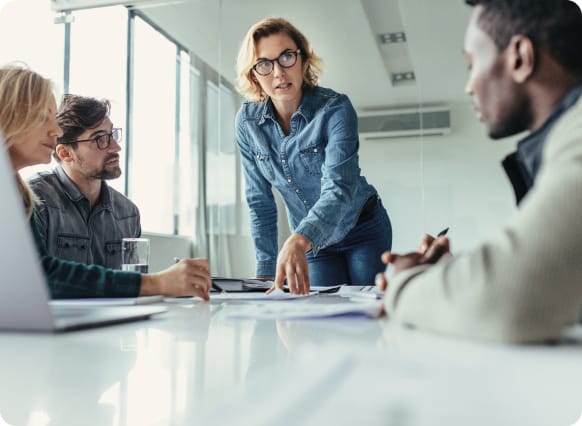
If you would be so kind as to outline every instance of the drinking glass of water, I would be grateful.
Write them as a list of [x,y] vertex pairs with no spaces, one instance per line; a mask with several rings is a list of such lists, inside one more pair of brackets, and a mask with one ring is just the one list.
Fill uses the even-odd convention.
[[146,238],[122,238],[122,271],[130,271],[142,273],[147,273],[148,271],[150,248],[150,241]]

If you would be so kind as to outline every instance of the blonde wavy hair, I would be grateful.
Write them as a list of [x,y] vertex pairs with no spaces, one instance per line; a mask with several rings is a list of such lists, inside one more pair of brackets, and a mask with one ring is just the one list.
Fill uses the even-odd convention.
[[[52,82],[22,64],[12,64],[0,67],[0,128],[5,140],[5,149],[9,152],[11,147],[15,145],[14,138],[34,127],[39,125],[39,117],[46,113],[47,106],[54,96]],[[35,201],[33,193],[17,171],[16,172],[17,184],[25,205],[27,216],[31,216]]]
[[315,54],[311,45],[307,39],[298,29],[285,19],[281,18],[265,18],[251,27],[243,40],[238,54],[236,67],[237,75],[237,90],[243,97],[251,101],[259,103],[265,99],[266,95],[253,74],[252,68],[256,60],[256,46],[260,39],[275,34],[284,34],[290,37],[301,51],[301,55],[303,62],[303,83],[305,88],[313,88],[318,86],[319,75],[323,69],[323,61]]

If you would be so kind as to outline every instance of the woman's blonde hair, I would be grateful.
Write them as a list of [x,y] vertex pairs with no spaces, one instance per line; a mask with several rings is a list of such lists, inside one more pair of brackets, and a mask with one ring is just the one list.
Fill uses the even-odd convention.
[[301,51],[301,55],[303,62],[303,81],[304,87],[313,88],[318,85],[319,75],[323,68],[323,61],[314,52],[311,45],[307,39],[298,29],[285,19],[281,18],[266,18],[251,27],[245,37],[242,43],[238,54],[237,63],[237,89],[242,96],[251,101],[256,102],[261,102],[267,97],[253,74],[252,68],[256,60],[256,46],[259,40],[265,37],[275,34],[284,34],[290,37]]
[[[0,128],[5,140],[5,148],[8,152],[13,145],[15,137],[39,125],[39,118],[46,113],[46,109],[53,97],[53,87],[51,82],[37,73],[29,69],[24,65],[14,64],[0,67]],[[16,173],[17,184],[24,201],[28,217],[30,217],[34,206],[35,198],[31,190],[18,173]]]

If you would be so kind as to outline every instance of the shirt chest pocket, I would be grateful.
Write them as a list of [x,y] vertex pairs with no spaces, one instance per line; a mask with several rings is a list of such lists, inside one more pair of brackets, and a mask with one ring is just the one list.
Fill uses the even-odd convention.
[[308,147],[304,148],[299,151],[299,155],[302,163],[307,173],[313,176],[321,176],[322,174],[321,168],[325,159],[325,152],[321,145],[313,145]]
[[89,249],[89,240],[87,237],[70,235],[58,235],[57,238],[56,257],[78,262],[83,263],[87,263],[87,257]]
[[259,169],[263,175],[267,180],[272,181],[274,177],[273,167],[271,163],[270,156],[266,154],[258,153],[254,154],[256,164],[258,165]]
[[121,253],[121,241],[115,241],[113,242],[105,242],[105,256],[106,266],[113,269],[121,269],[122,258]]

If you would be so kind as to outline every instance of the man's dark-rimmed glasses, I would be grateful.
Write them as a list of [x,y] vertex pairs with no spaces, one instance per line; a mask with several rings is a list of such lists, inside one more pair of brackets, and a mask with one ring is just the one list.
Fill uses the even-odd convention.
[[273,70],[275,61],[283,68],[290,68],[296,64],[298,55],[302,50],[298,49],[294,51],[288,50],[283,52],[275,59],[261,59],[251,68],[261,76],[266,76],[270,74]]
[[118,144],[121,140],[122,134],[122,128],[114,128],[111,133],[103,133],[89,139],[80,140],[63,142],[58,142],[58,144],[72,144],[82,142],[94,142],[100,150],[105,150],[109,148],[109,147],[113,138]]

